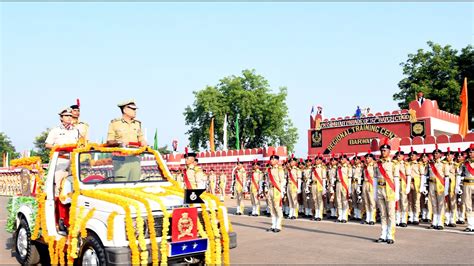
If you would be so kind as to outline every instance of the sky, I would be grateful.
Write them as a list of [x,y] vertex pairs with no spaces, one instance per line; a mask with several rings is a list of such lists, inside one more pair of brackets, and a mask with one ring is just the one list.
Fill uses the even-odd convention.
[[295,147],[295,156],[305,156],[307,152],[307,135],[310,111],[313,105],[322,105],[325,118],[353,115],[357,106],[370,107],[374,113],[399,109],[392,96],[398,91],[397,83],[404,77],[400,63],[406,61],[408,54],[427,48],[427,40],[459,50],[474,42],[474,3],[198,3],[1,3],[0,8],[0,131],[6,133],[18,151],[32,149],[34,138],[46,129],[59,125],[58,112],[64,107],[74,104],[77,97],[81,102],[81,119],[90,125],[90,139],[96,141],[105,140],[109,121],[121,116],[117,103],[130,98],[135,99],[139,108],[137,116],[146,130],[147,140],[151,143],[156,128],[160,146],[171,145],[173,138],[178,140],[178,150],[182,151],[188,143],[183,113],[186,106],[194,104],[193,92],[218,83],[221,78],[231,75],[239,75],[243,69],[253,69],[268,80],[274,93],[283,86],[288,88],[287,104],[290,118],[298,129],[299,139]]

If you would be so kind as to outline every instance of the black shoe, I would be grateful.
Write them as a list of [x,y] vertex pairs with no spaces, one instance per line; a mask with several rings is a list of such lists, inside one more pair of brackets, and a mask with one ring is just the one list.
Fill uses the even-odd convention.
[[266,229],[267,232],[272,232],[276,229],[270,228]]
[[296,218],[297,217],[293,216],[289,219],[295,220]]
[[394,240],[390,239],[389,238],[386,242],[388,243],[386,244],[394,244]]
[[273,232],[276,233],[280,232],[282,230],[278,229],[274,229]]
[[336,222],[337,223],[342,223],[342,220],[337,219]]
[[407,227],[407,224],[406,223],[402,223],[401,222],[400,227]]
[[451,223],[446,226],[448,227],[456,227],[456,224],[452,223]]
[[241,215],[241,213],[240,212],[236,212],[235,215]]
[[370,221],[369,224],[370,225],[375,225],[375,222],[374,221]]
[[435,229],[440,230],[444,230],[444,227],[442,226],[437,226],[437,228]]
[[457,221],[456,224],[465,224],[465,222],[463,221]]
[[400,224],[396,224],[396,227],[400,227]]
[[474,232],[474,229],[467,228],[463,231],[468,232]]
[[344,223],[347,223],[347,220],[343,220],[340,222]]
[[377,243],[380,243],[387,242],[387,240],[380,238],[374,241]]
[[408,220],[408,225],[413,224],[413,222],[409,221]]
[[249,211],[248,216],[252,216],[254,215],[250,212]]
[[319,218],[314,219],[317,221],[321,221],[323,219]]
[[419,221],[415,221],[414,220],[413,225],[419,225]]
[[427,219],[427,222],[430,223],[432,222],[431,219]]
[[311,217],[310,220],[313,221],[317,219],[315,217]]

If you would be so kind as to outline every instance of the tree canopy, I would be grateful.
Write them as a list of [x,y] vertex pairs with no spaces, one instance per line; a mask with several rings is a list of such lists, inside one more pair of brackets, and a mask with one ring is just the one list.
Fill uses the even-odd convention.
[[469,128],[473,128],[472,115],[474,112],[474,93],[472,89],[474,86],[474,48],[470,45],[462,49],[460,53],[449,45],[442,46],[430,41],[426,43],[430,46],[428,51],[420,49],[414,54],[409,54],[407,61],[401,63],[405,77],[398,84],[400,91],[394,94],[393,98],[397,101],[400,108],[407,109],[410,102],[415,99],[415,94],[420,91],[424,93],[426,99],[437,100],[440,109],[459,115],[461,105],[460,96],[462,86],[465,76],[468,82],[469,114],[472,114],[469,118]]
[[214,134],[216,149],[223,148],[223,131],[224,118],[227,113],[228,131],[228,148],[233,149],[236,145],[236,119],[239,115],[239,140],[241,148],[255,148],[270,145],[282,145],[287,146],[288,150],[292,151],[298,138],[297,131],[288,116],[288,108],[286,104],[287,88],[280,87],[278,93],[273,93],[268,82],[263,76],[256,74],[255,70],[243,70],[240,76],[234,75],[222,78],[217,85],[207,87],[199,91],[194,91],[195,100],[192,106],[187,106],[184,113],[186,124],[191,127],[187,132],[191,148],[196,150],[200,148],[209,149],[209,129],[211,120],[214,116]]
[[47,137],[50,130],[48,127],[46,130],[42,132],[36,137],[35,138],[34,142],[35,150],[34,149],[31,155],[38,156],[41,158],[42,163],[49,163],[49,160],[50,150],[45,147],[45,142]]
[[[10,160],[13,159],[17,158],[19,157],[19,153],[16,152],[16,150],[8,136],[5,133],[1,132],[0,133],[0,156],[3,156],[3,154],[7,154],[8,152]],[[0,164],[3,168],[3,160],[2,161],[1,159]]]

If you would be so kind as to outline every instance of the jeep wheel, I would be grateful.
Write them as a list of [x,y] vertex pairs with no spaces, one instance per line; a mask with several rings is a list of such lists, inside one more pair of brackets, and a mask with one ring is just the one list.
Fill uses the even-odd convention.
[[27,222],[22,218],[19,225],[15,233],[15,250],[17,259],[20,264],[25,265],[29,265],[38,264],[40,261],[40,255],[34,241],[31,240],[31,232]]
[[79,265],[106,265],[106,259],[105,250],[102,245],[100,241],[94,235],[89,235],[84,241],[83,245],[81,249],[80,255],[78,259]]

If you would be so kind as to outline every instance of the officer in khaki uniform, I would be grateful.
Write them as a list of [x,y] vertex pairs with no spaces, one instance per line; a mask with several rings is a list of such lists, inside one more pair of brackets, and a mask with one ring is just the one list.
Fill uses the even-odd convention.
[[217,182],[217,176],[213,168],[211,168],[208,177],[208,192],[214,195],[216,195],[216,194],[217,186],[216,188]]
[[429,182],[429,189],[428,191],[432,206],[433,214],[433,218],[431,228],[439,230],[444,230],[445,199],[446,194],[448,193],[446,184],[449,184],[449,172],[445,162],[441,160],[442,152],[437,147],[433,152],[434,159],[430,162],[426,168],[426,176],[428,177],[427,181]]
[[258,162],[254,161],[252,165],[253,169],[250,178],[250,188],[249,190],[250,198],[252,206],[252,212],[248,215],[253,216],[259,216],[260,214],[260,208],[259,193],[261,189],[260,186],[261,181],[263,177],[262,171],[260,170],[260,166]]
[[302,191],[303,204],[305,217],[309,218],[313,216],[311,212],[313,199],[312,198],[312,194],[311,187],[313,182],[312,175],[312,166],[311,161],[310,159],[306,159],[305,163],[306,163],[302,171],[302,180],[304,188]]
[[362,216],[362,209],[363,205],[361,195],[362,174],[363,168],[360,157],[356,154],[353,160],[353,167],[351,187],[352,195],[352,203],[351,201],[353,213],[352,217],[359,221],[361,220]]
[[183,173],[183,180],[185,189],[205,189],[205,183],[204,181],[206,177],[202,169],[198,166],[197,167],[196,157],[196,153],[192,152],[186,152],[184,156],[185,160],[186,168]]
[[[471,144],[469,149],[467,151],[468,157],[463,164],[461,170],[461,180],[463,183],[462,193],[464,205],[465,206],[467,221],[467,227],[464,231],[470,232],[474,232],[474,215],[473,206],[474,196],[473,198],[474,190],[474,144]],[[459,185],[458,188],[459,191]]]
[[374,161],[374,155],[369,151],[365,156],[365,161],[363,173],[363,179],[362,195],[365,209],[366,213],[366,218],[365,223],[371,225],[375,225],[376,215],[376,207],[375,194],[374,183],[375,177],[376,165]]
[[[121,109],[122,117],[112,120],[109,125],[107,137],[107,144],[113,146],[120,146],[124,147],[133,146],[141,146],[143,147],[147,145],[143,135],[141,123],[139,120],[136,120],[136,111],[137,107],[134,100],[127,100],[116,105]],[[113,156],[113,161],[115,176],[115,178],[126,178],[127,181],[136,181],[140,179],[141,175],[140,158],[137,156]]]
[[380,147],[381,157],[378,161],[375,176],[377,180],[377,201],[380,211],[382,230],[380,237],[376,242],[385,242],[388,244],[393,244],[395,240],[395,205],[399,198],[399,167],[390,159],[390,153],[391,147],[387,143],[388,139],[386,139],[385,143]]
[[336,203],[338,214],[338,218],[336,222],[345,223],[348,221],[349,207],[348,201],[349,201],[351,194],[350,185],[351,187],[352,167],[348,161],[347,155],[342,155],[340,158],[340,163],[337,168],[336,175]]
[[408,221],[408,194],[410,189],[411,177],[411,169],[408,164],[405,160],[404,152],[399,149],[396,153],[393,162],[397,165],[399,169],[400,185],[400,192],[398,204],[398,208],[396,211],[396,224],[402,227],[407,227]]
[[269,197],[270,209],[272,220],[272,227],[266,230],[277,233],[281,231],[282,227],[283,212],[282,211],[282,193],[285,181],[285,175],[284,171],[282,167],[278,165],[279,159],[279,155],[270,155],[270,162],[271,166],[267,170],[269,185],[268,193]]
[[233,174],[234,176],[234,186],[235,186],[234,190],[236,197],[237,204],[236,211],[235,215],[242,215],[244,208],[243,199],[244,201],[244,186],[246,183],[246,171],[241,161],[237,161],[237,166]]
[[311,192],[314,209],[314,221],[321,221],[323,217],[324,211],[323,197],[326,193],[327,173],[326,166],[322,162],[323,156],[319,155],[315,159],[315,164],[312,170],[312,179]]
[[420,165],[418,161],[418,153],[412,149],[409,155],[409,160],[408,166],[410,169],[411,176],[410,191],[408,195],[409,209],[409,219],[408,224],[412,224],[417,225],[419,224],[419,218],[421,210],[420,205],[420,200],[421,196],[420,191],[421,180]]
[[218,185],[220,197],[220,201],[224,201],[226,192],[225,190],[226,190],[227,175],[225,173],[224,169],[221,169],[221,173],[220,173],[218,181]]
[[458,166],[454,159],[454,153],[450,151],[449,146],[445,156],[446,161],[445,164],[446,170],[449,180],[449,184],[445,184],[448,188],[448,194],[446,197],[445,225],[449,227],[456,227],[457,209],[457,196],[455,192],[456,182],[456,178]]
[[335,190],[335,186],[337,175],[338,164],[338,160],[332,155],[332,156],[329,163],[328,172],[329,181],[328,186],[329,195],[328,200],[328,208],[330,211],[330,215],[329,215],[331,219],[335,219],[337,218],[336,205],[335,203],[336,199]]
[[80,121],[80,103],[78,99],[77,104],[69,106],[72,110],[73,123],[78,130],[79,130],[80,138],[81,138],[87,141],[88,140],[89,126],[87,123]]
[[288,170],[288,184],[287,188],[289,207],[289,219],[296,219],[298,216],[298,207],[299,207],[297,198],[300,191],[301,179],[302,173],[298,165],[298,159],[293,157],[290,161],[290,167]]

